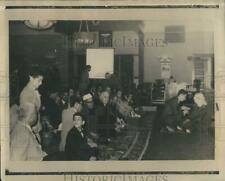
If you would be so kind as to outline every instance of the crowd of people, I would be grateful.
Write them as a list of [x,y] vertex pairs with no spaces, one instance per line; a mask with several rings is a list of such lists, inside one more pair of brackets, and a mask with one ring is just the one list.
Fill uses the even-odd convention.
[[[137,100],[132,91],[123,91],[119,85],[119,82],[116,77],[107,72],[105,75],[105,83],[94,86],[90,86],[89,73],[91,70],[91,66],[87,65],[81,76],[81,80],[77,89],[70,88],[60,91],[53,89],[40,96],[39,89],[44,78],[42,74],[37,70],[32,70],[29,75],[29,80],[27,84],[21,92],[19,97],[15,99],[11,98],[10,111],[10,156],[11,160],[25,161],[26,160],[98,160],[99,151],[98,145],[104,145],[109,143],[119,134],[124,131],[129,123],[129,118],[139,118],[142,116],[136,113]],[[162,118],[164,125],[161,131],[170,133],[181,132],[189,134],[193,132],[199,132],[199,128],[205,127],[203,122],[206,111],[207,102],[203,94],[199,91],[189,94],[185,89],[180,89],[176,96],[172,96],[166,102],[163,108],[162,114]]]
[[[53,90],[44,95],[40,95],[38,89],[41,85],[44,78],[37,70],[32,70],[29,75],[29,81],[21,92],[18,100],[11,99],[10,116],[10,155],[11,160],[23,161],[28,160],[97,160],[99,152],[98,145],[110,143],[114,137],[125,130],[129,123],[127,118],[134,117],[140,118],[141,116],[135,112],[135,102],[131,92],[123,92],[120,88],[113,86],[112,81],[108,84],[100,85],[93,87],[89,87],[88,73],[91,67],[87,66],[82,76],[80,84],[77,90],[70,88],[63,91]],[[106,80],[111,78],[110,74],[106,72]]]

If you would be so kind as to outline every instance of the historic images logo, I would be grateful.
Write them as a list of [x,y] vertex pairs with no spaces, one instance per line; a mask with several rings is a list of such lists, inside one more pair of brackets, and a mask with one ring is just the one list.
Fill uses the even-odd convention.
[[[107,40],[107,46],[102,46],[100,47],[124,48],[137,48],[144,47],[142,48],[159,47],[164,47],[168,46],[168,44],[163,38],[159,38],[148,36],[140,38],[140,37],[125,36],[121,36],[121,37],[113,39]],[[96,43],[92,45],[86,44],[81,45],[74,42],[74,47],[81,48],[92,48],[98,46]],[[105,43],[103,42],[99,42],[99,45],[103,45]],[[102,41],[104,40],[100,40],[98,41]]]
[[123,36],[119,39],[114,39],[112,43],[113,47],[118,48],[132,48],[145,47],[143,48],[152,47],[166,47],[167,45],[163,38],[158,38],[146,37],[142,39],[133,37],[135,38]]
[[167,175],[74,175],[70,174],[68,175],[64,175],[64,181],[169,181]]

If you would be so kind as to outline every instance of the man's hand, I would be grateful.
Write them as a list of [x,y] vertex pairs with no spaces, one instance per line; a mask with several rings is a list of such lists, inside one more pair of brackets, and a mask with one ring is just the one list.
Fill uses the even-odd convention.
[[186,106],[181,106],[181,110],[190,110],[190,108]]
[[91,142],[90,147],[95,148],[97,148],[98,147],[96,143],[92,143]]
[[92,141],[88,141],[88,144],[91,148],[98,147],[97,144]]

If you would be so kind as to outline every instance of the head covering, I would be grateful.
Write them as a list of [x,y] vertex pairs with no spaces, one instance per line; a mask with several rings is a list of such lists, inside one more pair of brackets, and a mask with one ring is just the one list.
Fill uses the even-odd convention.
[[196,104],[200,107],[202,106],[206,106],[207,104],[207,102],[204,95],[201,93],[196,93],[194,96],[194,100]]
[[92,95],[89,93],[83,96],[83,100],[84,102],[88,102],[88,101],[92,100]]

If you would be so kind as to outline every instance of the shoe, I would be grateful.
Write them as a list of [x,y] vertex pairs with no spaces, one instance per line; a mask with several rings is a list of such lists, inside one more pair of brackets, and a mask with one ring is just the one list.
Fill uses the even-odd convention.
[[136,113],[135,112],[134,117],[139,118],[140,118],[142,117],[138,114]]
[[190,135],[191,131],[190,129],[186,129],[185,131],[188,135],[189,133]]
[[167,131],[171,133],[174,133],[176,131],[174,129],[168,126],[166,126]]
[[178,131],[183,131],[183,128],[179,126],[176,127]]

